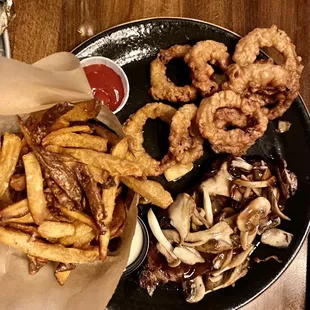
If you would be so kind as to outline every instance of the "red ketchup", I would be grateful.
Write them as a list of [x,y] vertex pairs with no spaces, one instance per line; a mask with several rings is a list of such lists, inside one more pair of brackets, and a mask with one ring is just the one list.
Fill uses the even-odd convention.
[[95,98],[103,102],[111,111],[115,111],[121,103],[124,97],[124,90],[122,82],[120,76],[116,73],[110,68],[105,65],[101,64],[93,64],[95,65],[90,65],[83,68]]

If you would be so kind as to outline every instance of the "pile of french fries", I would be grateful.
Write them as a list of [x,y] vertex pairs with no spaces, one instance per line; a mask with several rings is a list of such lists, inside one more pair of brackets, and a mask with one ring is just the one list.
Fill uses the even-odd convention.
[[137,163],[125,159],[128,148],[128,137],[121,138],[100,123],[93,120],[99,112],[101,107],[95,100],[73,105],[69,103],[59,104],[46,111],[34,113],[24,122],[19,118],[21,133],[16,134],[8,133],[3,134],[0,152],[0,242],[26,253],[29,261],[29,273],[34,274],[50,261],[57,262],[55,275],[59,283],[63,285],[77,264],[89,263],[100,260],[104,261],[109,253],[111,241],[122,236],[128,208],[132,203],[128,197],[134,192],[136,197],[142,196],[145,201],[166,209],[173,201],[171,196],[159,183],[145,178],[141,169]]

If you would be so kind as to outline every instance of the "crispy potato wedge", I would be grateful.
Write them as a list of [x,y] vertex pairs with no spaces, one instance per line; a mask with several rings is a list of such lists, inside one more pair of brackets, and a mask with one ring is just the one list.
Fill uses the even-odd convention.
[[0,156],[0,198],[4,193],[7,188],[8,188],[10,179],[14,172],[19,156],[21,148],[21,139],[17,135],[8,133],[4,133],[3,142],[1,151]]
[[125,177],[121,177],[121,182],[134,191],[148,200],[153,204],[161,208],[166,209],[173,201],[170,193],[164,189],[162,185],[155,181],[149,180],[141,180],[131,177],[123,176]]
[[59,146],[50,145],[45,148],[52,152],[67,154],[71,155],[83,163],[101,168],[108,171],[112,176],[142,176],[142,171],[138,164],[127,160],[118,158],[109,154],[97,152],[92,150],[83,149],[65,148],[57,147]]
[[1,210],[0,211],[0,222],[10,219],[15,218],[20,218],[28,214],[29,212],[28,202],[27,199],[24,199],[5,208]]
[[128,150],[128,137],[126,137],[124,138],[112,147],[111,151],[111,155],[112,155],[119,158],[124,159]]
[[61,222],[49,221],[45,221],[38,227],[38,231],[41,236],[45,238],[60,238],[74,235],[75,233],[75,228],[73,224]]
[[60,117],[53,125],[51,128],[51,131],[66,127],[69,127],[70,123],[70,122],[79,121],[86,121],[90,119],[95,118],[98,114],[100,110],[101,106],[101,103],[95,100],[89,100],[91,101],[82,102],[75,104],[74,108],[65,114]]
[[54,206],[61,210],[61,212],[70,218],[77,220],[87,225],[92,228],[96,233],[97,231],[97,227],[95,223],[91,217],[84,213],[79,211],[73,211],[69,210],[65,207],[60,205],[56,205]]
[[113,146],[113,145],[117,144],[120,140],[120,139],[116,134],[112,132],[108,129],[98,124],[93,124],[92,123],[91,128],[95,130],[95,132],[97,135],[102,137],[108,140],[108,144]]
[[10,182],[10,186],[16,191],[22,191],[26,189],[26,178],[25,174],[16,174],[12,176]]
[[78,133],[63,133],[63,134],[51,136],[50,138],[46,137],[43,141],[43,146],[50,145],[57,145],[63,147],[68,147],[81,148],[90,149],[101,152],[106,152],[107,150],[107,144],[108,140],[104,138],[87,134],[82,133],[76,134]]
[[102,192],[102,202],[104,206],[106,214],[106,219],[105,217],[104,223],[108,231],[104,234],[99,236],[99,246],[100,258],[101,260],[105,260],[108,250],[108,246],[110,238],[110,231],[109,226],[112,220],[113,212],[114,212],[115,204],[118,192],[119,181],[119,177],[114,177],[115,185],[107,189],[103,189]]
[[66,237],[60,238],[59,241],[62,245],[67,246],[74,244],[76,242],[85,235],[93,231],[91,227],[79,221],[75,221],[73,224],[75,230],[74,234]]
[[53,131],[46,136],[43,140],[42,142],[43,144],[45,143],[44,141],[48,140],[53,137],[64,134],[69,133],[77,133],[75,132],[84,133],[91,133],[94,131],[87,125],[78,125],[76,126],[75,126],[64,128],[54,131]]
[[59,284],[63,286],[66,282],[71,272],[69,269],[68,271],[64,271],[58,272],[56,270],[54,274],[56,278],[59,283]]
[[168,182],[173,181],[175,181],[179,179],[185,175],[193,169],[193,163],[190,163],[186,165],[178,164],[169,168],[164,172],[165,178],[166,178]]
[[86,246],[89,246],[90,242],[96,237],[94,232],[92,231],[90,231],[79,238],[73,245],[74,248],[78,248],[82,249]]
[[40,225],[44,220],[48,218],[48,211],[46,207],[47,204],[46,201],[43,189],[43,179],[41,171],[40,165],[34,153],[29,153],[23,156],[23,161],[25,169],[26,177],[27,196],[29,209],[32,216],[37,225]]
[[24,252],[27,254],[45,259],[47,259],[51,261],[67,263],[80,264],[93,262],[99,259],[99,251],[97,247],[90,248],[86,250],[82,250],[73,248],[66,248],[61,245],[57,244],[50,244],[40,241],[29,241],[30,235],[17,231],[4,227],[0,227],[0,242],[7,245]]
[[46,259],[42,259],[42,258],[29,255],[27,255],[28,261],[28,271],[30,275],[34,275],[49,261]]
[[31,224],[35,223],[30,213],[29,213],[24,216],[16,218],[12,218],[5,220],[1,221],[1,223],[20,223]]

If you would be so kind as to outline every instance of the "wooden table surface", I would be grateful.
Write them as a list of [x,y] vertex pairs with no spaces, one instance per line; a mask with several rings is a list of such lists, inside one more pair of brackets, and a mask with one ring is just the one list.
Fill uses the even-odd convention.
[[[91,0],[55,0],[51,1],[41,0],[15,0],[16,18],[9,29],[13,58],[30,63],[57,51],[69,51],[90,36],[118,24],[141,18],[164,16],[173,16],[199,19],[220,25],[243,35],[257,27],[267,27],[273,24],[286,31],[297,47],[297,52],[303,59],[304,69],[301,84],[301,94],[310,109],[310,92],[307,87],[310,80],[310,3],[306,0],[295,1],[291,0],[238,0],[234,1],[212,0]],[[280,279],[265,292],[242,309],[273,309],[305,309],[306,270],[307,264],[307,244],[304,244],[299,254]]]

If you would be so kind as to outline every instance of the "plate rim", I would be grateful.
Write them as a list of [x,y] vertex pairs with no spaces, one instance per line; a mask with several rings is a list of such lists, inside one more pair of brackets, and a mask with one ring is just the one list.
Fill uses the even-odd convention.
[[[93,40],[97,37],[99,37],[109,31],[126,26],[126,25],[135,24],[141,22],[150,21],[173,20],[182,20],[195,22],[212,26],[230,33],[242,39],[241,35],[231,30],[213,23],[193,18],[183,17],[166,16],[162,17],[158,16],[159,17],[152,17],[137,19],[118,24],[101,31],[82,42],[72,49],[70,53],[76,54],[78,49],[82,46]],[[308,224],[305,232],[299,244],[288,261],[276,276],[265,286],[261,289],[254,295],[248,299],[244,302],[237,305],[234,309],[238,309],[248,304],[254,300],[258,297],[273,285],[283,274],[288,268],[297,256],[309,235],[310,229],[310,220],[308,220]],[[300,93],[298,91],[298,96],[304,107],[310,121],[310,113],[304,100]],[[259,51],[269,58],[268,54],[261,50]]]

